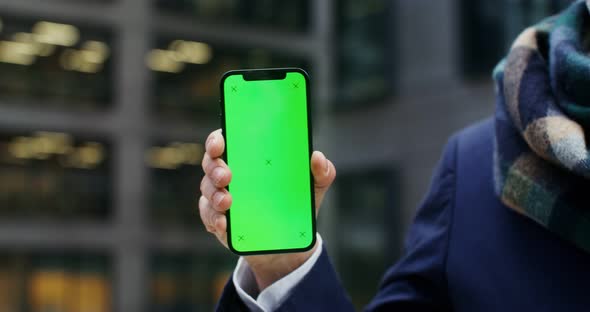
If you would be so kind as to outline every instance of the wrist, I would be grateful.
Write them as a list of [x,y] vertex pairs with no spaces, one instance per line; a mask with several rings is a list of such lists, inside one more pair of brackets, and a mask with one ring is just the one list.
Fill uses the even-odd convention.
[[318,246],[317,241],[313,248],[308,251],[299,253],[291,253],[266,255],[248,256],[244,257],[254,275],[260,292],[275,282],[297,269],[311,257]]

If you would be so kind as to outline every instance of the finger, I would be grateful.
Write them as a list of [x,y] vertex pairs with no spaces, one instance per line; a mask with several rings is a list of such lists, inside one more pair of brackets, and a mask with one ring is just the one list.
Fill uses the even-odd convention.
[[224,190],[216,192],[213,196],[213,209],[214,209],[219,212],[223,213],[228,210],[231,206],[233,200],[231,194],[225,190]]
[[201,184],[201,193],[210,203],[213,209],[219,212],[224,212],[229,209],[232,203],[232,196],[227,190],[222,188],[218,188],[213,185],[211,181],[208,177],[204,177]]
[[212,210],[210,206],[209,202],[204,196],[200,196],[198,205],[199,207],[199,214],[202,222],[208,232],[213,233],[215,232],[215,228],[214,224],[211,224],[211,219],[210,215]]
[[224,198],[230,194],[226,189],[222,188],[217,188],[208,176],[205,176],[202,180],[200,187],[201,194],[206,197],[210,201],[211,201],[214,206],[216,206],[228,199]]
[[227,219],[225,215],[223,214],[219,214],[215,222],[215,231],[214,233],[217,239],[227,248],[228,248],[227,239]]
[[225,148],[225,141],[223,137],[221,129],[219,129],[212,132],[208,137],[205,144],[206,149],[206,153],[213,159],[220,157],[223,153]]
[[319,207],[321,203],[326,192],[329,188],[333,182],[336,176],[336,171],[335,167],[331,161],[326,158],[322,152],[315,151],[312,155],[311,162],[311,167],[312,173],[314,177],[314,183],[316,202],[316,207]]
[[212,159],[211,160],[206,154],[203,161],[203,170],[207,176],[211,179],[213,183],[216,187],[221,188],[226,187],[231,181],[232,175],[231,171],[224,161],[220,158]]
[[227,248],[227,235],[226,231],[227,225],[227,220],[225,215],[221,213],[217,212],[212,209],[209,201],[205,197],[201,196],[199,200],[199,210],[201,219],[207,231],[215,235],[218,240]]
[[208,168],[208,167],[212,160],[209,154],[205,153],[202,159],[201,167],[202,167],[203,172],[205,172],[205,169]]
[[314,183],[316,187],[321,188],[326,188],[330,186],[333,181],[335,177],[336,172],[334,166],[325,156],[322,152],[316,151],[312,154],[311,163],[311,167],[312,173],[314,177]]
[[226,224],[224,220],[222,223],[221,219],[225,219],[225,214],[224,214],[213,209],[211,202],[206,199],[205,197],[201,196],[199,200],[199,212],[203,223],[207,229],[209,231],[213,233],[218,230],[221,231],[226,231]]
[[224,165],[225,163],[222,158],[216,157],[218,158],[213,158],[207,153],[206,152],[203,156],[201,164],[202,168],[204,172],[207,172],[208,168],[213,168],[217,166],[221,165],[221,161]]

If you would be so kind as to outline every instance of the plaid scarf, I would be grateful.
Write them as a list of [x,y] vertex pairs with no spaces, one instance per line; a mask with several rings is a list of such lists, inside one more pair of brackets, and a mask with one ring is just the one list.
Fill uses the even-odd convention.
[[494,159],[495,191],[505,205],[526,216],[585,251],[590,253],[590,155],[587,137],[590,132],[590,0],[576,2],[561,13],[525,30],[515,41],[508,55],[494,70],[497,98],[495,120],[496,137]]

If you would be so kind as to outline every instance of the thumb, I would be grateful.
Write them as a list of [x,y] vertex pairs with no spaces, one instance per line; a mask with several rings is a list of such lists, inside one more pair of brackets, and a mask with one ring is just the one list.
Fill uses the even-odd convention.
[[314,151],[311,158],[311,170],[314,177],[315,200],[316,208],[318,211],[324,196],[327,191],[333,182],[336,176],[336,170],[332,162],[326,158],[324,154],[318,151]]

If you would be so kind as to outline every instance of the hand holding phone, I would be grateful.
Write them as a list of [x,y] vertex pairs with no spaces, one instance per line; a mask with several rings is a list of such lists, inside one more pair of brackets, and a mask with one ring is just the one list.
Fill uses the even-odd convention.
[[310,163],[312,149],[311,114],[308,76],[303,70],[294,68],[282,69],[242,70],[226,72],[221,81],[221,122],[226,145],[225,160],[233,171],[233,181],[227,186],[233,196],[233,208],[227,215],[228,248],[235,253],[242,255],[306,251],[314,246],[316,237],[313,180]]
[[[205,175],[201,184],[202,197],[198,200],[201,219],[207,230],[215,235],[224,246],[228,247],[227,219],[226,214],[234,201],[232,187],[229,192],[226,188],[235,176],[232,163],[228,165],[222,158],[225,154],[226,141],[220,129],[210,134],[206,142],[206,150],[202,164]],[[309,257],[314,249],[308,251],[284,254],[269,254],[245,257],[256,277],[257,282],[261,290],[275,281],[281,278],[295,269]],[[321,152],[314,152],[311,156],[311,162],[307,156],[306,161],[310,168],[313,179],[311,187],[315,201],[316,215],[325,194],[334,180],[336,173],[334,166]],[[255,137],[263,145],[261,149],[250,149],[254,155],[262,156],[264,152],[264,144],[273,143],[262,137]],[[264,200],[272,196],[265,187],[258,185],[259,189],[254,191],[260,199]],[[275,178],[266,182],[279,184],[284,182],[286,175],[279,173]],[[263,214],[267,212],[262,208],[257,211]],[[258,223],[259,227],[265,228],[265,223]],[[250,102],[256,100],[249,97]],[[253,186],[257,185],[251,180]]]
[[[203,157],[202,168],[205,174],[201,184],[201,195],[199,199],[199,211],[201,220],[207,231],[215,235],[222,245],[227,248],[227,225],[226,212],[231,209],[232,195],[224,188],[231,182],[232,176],[231,170],[222,159],[225,149],[225,143],[220,128],[210,134],[206,141],[206,151]],[[285,276],[297,268],[311,256],[314,249],[300,253],[272,254],[252,256],[245,257],[256,278],[260,291]],[[323,199],[335,178],[336,170],[332,162],[325,157],[323,153],[317,151],[312,153],[311,162],[311,169],[314,179],[314,184],[316,215],[319,211]],[[217,203],[218,197],[223,199]]]

